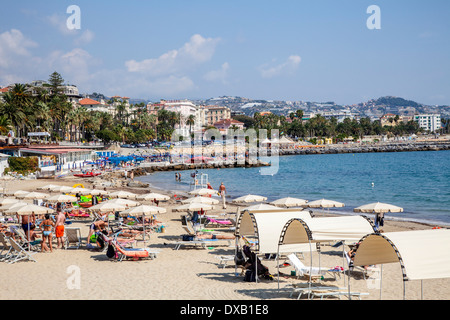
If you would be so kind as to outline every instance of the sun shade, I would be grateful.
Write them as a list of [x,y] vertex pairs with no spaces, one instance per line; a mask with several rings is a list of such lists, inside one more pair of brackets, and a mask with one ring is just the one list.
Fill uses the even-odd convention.
[[384,233],[382,234],[371,234],[363,238],[355,255],[354,264],[358,266],[400,262],[404,273],[404,280],[420,280],[450,277],[450,230],[446,229],[438,229],[434,230],[424,230]]

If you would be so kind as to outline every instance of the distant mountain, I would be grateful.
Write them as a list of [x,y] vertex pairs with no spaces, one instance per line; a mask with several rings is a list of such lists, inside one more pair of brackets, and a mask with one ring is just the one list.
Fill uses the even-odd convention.
[[374,104],[379,106],[396,107],[411,107],[418,108],[423,106],[423,105],[413,101],[404,99],[399,97],[385,96],[387,97],[382,97],[375,100],[371,100]]

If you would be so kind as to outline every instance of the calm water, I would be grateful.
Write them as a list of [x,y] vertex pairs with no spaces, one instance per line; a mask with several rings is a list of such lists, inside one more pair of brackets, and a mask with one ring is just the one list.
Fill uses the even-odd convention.
[[[279,158],[279,169],[275,175],[261,175],[261,168],[212,169],[199,171],[208,175],[209,181],[216,190],[222,181],[226,185],[229,196],[233,198],[247,194],[256,194],[266,196],[271,201],[288,196],[306,199],[310,201],[324,198],[345,203],[346,207],[341,209],[333,209],[343,213],[350,213],[354,207],[378,201],[404,207],[404,213],[388,214],[387,217],[428,222],[433,221],[450,224],[450,151],[424,152],[376,153],[357,154],[311,155],[283,156]],[[175,183],[174,172],[162,172],[138,178],[154,187],[168,190],[189,191],[190,171],[182,171],[183,183]]]

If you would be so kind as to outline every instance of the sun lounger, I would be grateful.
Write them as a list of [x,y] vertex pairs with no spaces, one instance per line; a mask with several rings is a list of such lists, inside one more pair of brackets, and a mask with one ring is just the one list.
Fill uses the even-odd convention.
[[80,228],[67,228],[66,226],[65,231],[65,247],[66,249],[71,248],[69,244],[75,244],[74,248],[79,249],[82,244],[82,241],[81,232]]
[[320,297],[321,301],[325,297],[338,297],[341,301],[341,297],[344,296],[348,297],[349,295],[352,297],[357,297],[360,301],[362,296],[366,296],[370,294],[368,293],[355,292],[341,291],[327,291],[315,290],[311,290],[310,295],[310,299],[314,299],[314,297]]
[[193,229],[191,225],[189,223],[186,225],[182,225],[183,229],[187,232],[187,235],[183,238],[189,238],[189,240],[185,240],[173,242],[174,246],[175,244],[174,250],[179,250],[181,246],[196,246],[200,245],[201,247],[205,249],[209,246],[212,246],[219,242],[221,244],[223,240],[228,242],[228,246],[232,246],[232,239],[198,239],[196,238],[197,234]]
[[27,251],[18,244],[14,239],[10,238],[9,241],[11,245],[12,251],[11,250],[11,255],[7,261],[9,265],[10,264],[26,259],[29,260],[36,262],[36,261],[32,256],[37,252],[31,252]]
[[288,257],[290,263],[295,269],[298,277],[304,276],[305,275],[315,277],[321,277],[329,273],[335,278],[336,278],[336,272],[328,268],[310,267],[305,266],[298,257],[294,254],[290,254]]
[[[12,248],[8,243],[9,238],[4,234],[5,233],[0,232],[0,243],[2,246],[2,250],[0,253],[0,261],[5,261],[9,259],[11,255]],[[6,251],[6,252],[4,255],[3,253]]]
[[233,255],[220,255],[222,256],[218,256],[219,260],[218,268],[222,267],[224,269],[229,261],[230,261],[234,262],[235,256]]
[[159,253],[159,251],[158,250],[154,250],[150,248],[125,248],[121,246],[118,242],[113,240],[111,243],[115,248],[118,255],[118,261],[122,261],[125,259],[131,259],[135,260],[142,259],[150,259],[152,260],[156,258]]

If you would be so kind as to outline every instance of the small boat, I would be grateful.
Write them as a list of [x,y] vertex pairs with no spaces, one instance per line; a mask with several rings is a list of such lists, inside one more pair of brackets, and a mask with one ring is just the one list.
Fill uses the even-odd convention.
[[89,173],[79,174],[74,174],[75,177],[93,177],[101,175],[101,173],[87,172]]

